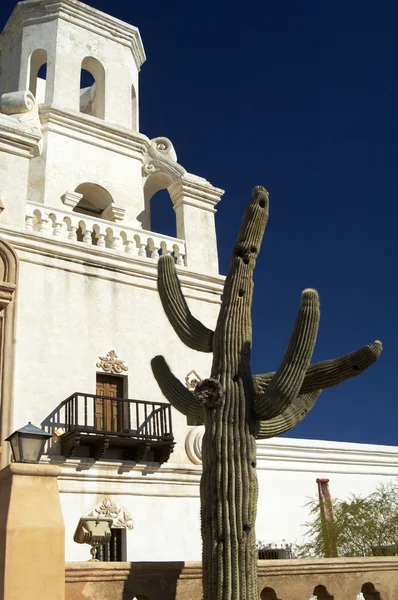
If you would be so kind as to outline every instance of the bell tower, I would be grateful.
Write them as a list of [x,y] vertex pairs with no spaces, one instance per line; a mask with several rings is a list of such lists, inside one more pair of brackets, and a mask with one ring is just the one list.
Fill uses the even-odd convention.
[[[0,92],[30,90],[42,105],[64,111],[82,112],[133,131],[138,131],[138,74],[145,59],[144,48],[137,28],[90,7],[77,0],[30,0],[18,3],[1,36],[2,70],[0,77]],[[94,80],[90,86],[81,86],[81,70],[87,71]],[[46,64],[46,78],[40,77],[39,72]]]

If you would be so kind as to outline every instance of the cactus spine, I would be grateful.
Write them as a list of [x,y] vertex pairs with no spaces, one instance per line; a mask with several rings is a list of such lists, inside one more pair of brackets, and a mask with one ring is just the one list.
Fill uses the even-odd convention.
[[203,547],[203,586],[204,600],[258,600],[255,525],[258,490],[256,470],[256,439],[278,435],[294,427],[314,405],[322,390],[362,372],[377,359],[381,351],[381,342],[376,342],[340,358],[310,365],[319,325],[319,301],[317,291],[310,289],[304,290],[294,329],[281,365],[276,372],[251,376],[250,357],[252,340],[251,311],[253,288],[252,276],[268,218],[268,193],[263,187],[256,187],[245,213],[232,256],[215,333],[205,327],[192,316],[182,293],[172,256],[160,257],[158,268],[158,289],[163,306],[171,324],[182,341],[191,348],[205,352],[213,352],[211,376],[200,384],[192,395],[172,374],[162,356],[152,359],[152,370],[162,392],[172,405],[184,414],[203,419],[205,427],[202,450],[203,470],[200,489],[201,499],[201,524]]

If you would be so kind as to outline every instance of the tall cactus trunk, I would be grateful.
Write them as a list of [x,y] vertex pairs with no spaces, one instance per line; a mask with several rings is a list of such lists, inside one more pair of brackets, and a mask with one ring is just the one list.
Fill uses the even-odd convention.
[[[204,599],[209,600],[258,600],[255,525],[258,491],[256,467],[255,421],[253,411],[254,398],[250,364],[250,356],[252,340],[251,321],[251,307],[253,291],[252,274],[268,216],[268,206],[266,196],[258,192],[247,209],[232,256],[230,269],[224,288],[223,302],[213,340],[213,360],[211,380],[219,382],[219,404],[213,408],[206,404],[204,412],[205,430],[202,449],[203,469],[201,484],[201,521],[203,545]],[[209,384],[205,381],[196,391],[200,399]]]
[[256,470],[256,440],[276,436],[289,430],[302,420],[315,404],[323,388],[332,386],[361,373],[377,359],[382,349],[379,341],[336,359],[310,365],[319,323],[319,297],[314,289],[304,289],[292,335],[278,371],[252,376],[250,368],[250,357],[252,341],[251,308],[253,289],[253,272],[268,218],[268,194],[264,188],[256,187],[247,208],[232,255],[230,269],[226,279],[220,313],[215,331],[209,330],[192,315],[183,295],[172,256],[161,257],[158,264],[158,289],[164,310],[180,339],[190,348],[204,352],[213,352],[212,376],[199,384],[193,394],[173,375],[162,355],[154,357],[151,363],[154,375],[164,395],[174,407],[184,414],[197,420],[203,419],[205,430],[202,446],[201,521],[203,548],[203,584],[204,600],[258,600],[255,524],[258,489]]
[[229,390],[225,395],[225,406],[215,410],[213,415],[205,418],[205,432],[203,440],[203,472],[201,480],[201,523],[203,547],[203,579],[204,599],[209,600],[258,600],[257,579],[257,561],[255,545],[255,524],[258,490],[256,470],[256,456],[255,439],[247,422],[238,417],[247,410],[243,388],[243,384],[230,381]]

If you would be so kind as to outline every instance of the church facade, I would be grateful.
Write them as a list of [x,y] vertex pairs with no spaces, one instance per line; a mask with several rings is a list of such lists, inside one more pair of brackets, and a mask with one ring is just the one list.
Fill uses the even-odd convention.
[[[213,328],[217,318],[224,279],[218,268],[215,211],[224,192],[202,177],[185,171],[169,138],[150,139],[139,131],[139,72],[146,56],[138,29],[75,0],[27,0],[16,5],[0,38],[0,251],[1,267],[0,296],[1,354],[0,425],[3,468],[11,459],[4,440],[11,432],[30,421],[52,434],[43,461],[61,465],[62,473],[58,480],[66,531],[66,560],[73,561],[89,559],[87,547],[77,545],[72,538],[80,518],[91,514],[113,518],[113,542],[102,549],[101,560],[200,560],[201,550],[199,527],[199,490],[202,429],[171,408],[161,394],[151,372],[150,361],[155,354],[167,355],[173,373],[191,389],[209,372],[211,356],[188,349],[174,333],[162,309],[156,286],[157,262],[161,254],[173,255],[187,303],[202,322]],[[389,479],[398,474],[398,448],[285,439],[258,442],[259,501],[257,538],[279,545],[298,541],[303,533],[306,497],[316,494],[316,478],[330,478],[332,494],[370,493],[378,481]],[[151,197],[166,188],[176,215],[176,239],[151,229]]]

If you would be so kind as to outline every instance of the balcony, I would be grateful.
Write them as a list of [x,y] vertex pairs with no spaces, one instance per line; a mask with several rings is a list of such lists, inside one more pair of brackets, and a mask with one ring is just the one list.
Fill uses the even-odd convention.
[[172,426],[171,408],[169,404],[94,395],[76,392],[60,404],[45,420],[41,426],[51,433],[60,432],[61,454],[67,458],[74,457],[89,457],[99,460],[105,457],[113,459],[139,461],[145,460],[162,463],[168,460],[174,446]]
[[141,229],[137,229],[100,218],[93,217],[32,202],[28,202],[26,208],[25,229],[29,234],[52,239],[58,242],[77,244],[83,249],[90,249],[97,252],[110,252],[118,255],[156,263],[161,255],[172,255],[179,267],[185,267],[186,245],[183,240]]

